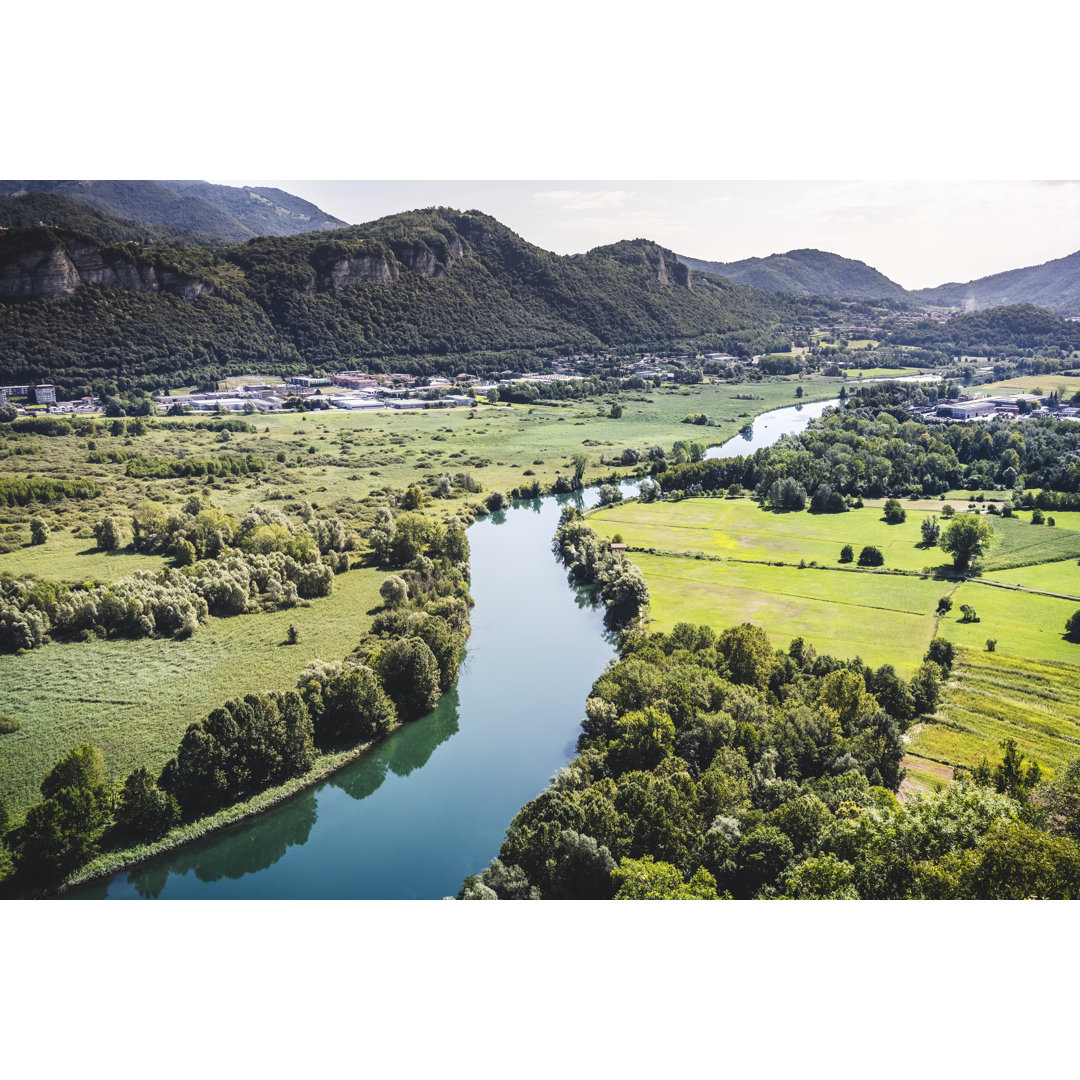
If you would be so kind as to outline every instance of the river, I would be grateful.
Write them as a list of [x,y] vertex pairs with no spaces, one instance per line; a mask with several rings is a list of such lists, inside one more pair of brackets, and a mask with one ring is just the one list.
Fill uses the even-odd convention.
[[[585,699],[593,682],[616,653],[613,637],[604,631],[601,611],[591,605],[585,591],[572,589],[550,549],[562,504],[572,499],[581,507],[596,503],[596,491],[525,501],[469,527],[474,607],[467,654],[457,683],[431,715],[407,725],[361,759],[326,780],[267,811],[109,879],[67,893],[72,899],[433,899],[456,894],[465,876],[482,869],[496,854],[512,817],[572,758]],[[742,434],[707,452],[708,458],[743,455],[804,427],[834,401],[788,407],[756,418],[749,436]]]

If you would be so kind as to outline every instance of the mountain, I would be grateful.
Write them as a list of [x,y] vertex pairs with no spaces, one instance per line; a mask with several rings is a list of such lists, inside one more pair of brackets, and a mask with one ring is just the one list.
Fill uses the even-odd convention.
[[346,223],[327,214],[314,205],[280,190],[269,188],[238,188],[195,181],[0,181],[0,198],[42,193],[61,196],[115,218],[238,242],[260,235],[280,236],[341,227]]
[[148,386],[189,385],[232,373],[382,365],[420,372],[460,371],[466,356],[471,370],[529,370],[540,358],[561,352],[618,349],[770,351],[790,342],[791,302],[772,294],[690,271],[674,253],[648,240],[623,241],[574,256],[559,256],[530,244],[486,213],[430,207],[343,229],[255,239],[230,247],[150,246],[104,240],[84,230],[33,225],[0,231],[0,381],[47,380],[67,390],[103,381]]
[[1080,250],[1070,255],[1035,266],[1004,272],[961,284],[950,283],[912,293],[913,298],[921,304],[980,308],[1026,303],[1048,308],[1063,315],[1080,315]]
[[723,276],[734,282],[774,292],[799,296],[815,295],[851,300],[909,300],[909,294],[899,285],[865,263],[814,249],[796,249],[783,254],[774,254],[764,258],[752,258],[730,263],[710,262],[679,255],[679,259],[693,270]]

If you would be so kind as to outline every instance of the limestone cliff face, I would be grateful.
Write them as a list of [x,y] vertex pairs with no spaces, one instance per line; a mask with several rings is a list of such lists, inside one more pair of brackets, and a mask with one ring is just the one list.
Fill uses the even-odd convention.
[[369,281],[392,281],[398,278],[399,272],[397,267],[384,258],[365,256],[354,256],[337,259],[324,268],[318,279],[319,288],[341,288],[359,284]]
[[140,265],[133,260],[111,252],[103,252],[92,244],[73,243],[33,249],[14,256],[0,265],[0,299],[27,298],[55,299],[70,295],[82,284],[92,284],[112,288],[138,291],[171,292],[189,299],[214,293],[212,286],[175,271],[159,270],[151,265]]
[[367,255],[345,255],[326,261],[316,258],[317,287],[321,289],[338,289],[371,281],[390,282],[398,280],[403,268],[424,277],[441,278],[465,252],[459,237],[454,237],[448,244],[448,253],[444,262],[426,247],[419,245],[395,249],[394,256],[387,257]]

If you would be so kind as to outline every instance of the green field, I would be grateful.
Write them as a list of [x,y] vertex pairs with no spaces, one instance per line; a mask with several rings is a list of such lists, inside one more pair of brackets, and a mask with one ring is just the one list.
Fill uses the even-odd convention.
[[650,590],[650,626],[668,632],[678,621],[721,628],[746,621],[764,627],[775,647],[787,647],[793,637],[802,636],[820,652],[845,657],[859,656],[872,667],[891,662],[901,674],[910,675],[919,664],[935,629],[934,609],[942,584],[917,577],[713,561],[633,553],[631,557],[646,577]]
[[[353,570],[336,578],[333,595],[291,610],[210,619],[187,641],[158,638],[102,640],[49,644],[21,655],[0,655],[0,712],[20,718],[21,730],[0,737],[0,797],[18,814],[39,798],[38,787],[44,774],[73,747],[89,741],[103,749],[110,782],[120,783],[133,768],[144,765],[158,771],[175,752],[186,727],[228,699],[250,692],[291,689],[311,659],[339,660],[350,651],[370,622],[369,611],[382,603],[377,590],[385,575],[373,570]],[[298,645],[285,645],[288,625],[297,625],[301,635]]]
[[1051,772],[1059,770],[1069,759],[1080,756],[1080,668],[1076,664],[1027,659],[965,648],[958,651],[952,681],[936,717],[910,731],[910,753],[951,765],[975,766],[985,758],[992,763],[1001,759],[1000,741],[1011,737],[1023,753]]

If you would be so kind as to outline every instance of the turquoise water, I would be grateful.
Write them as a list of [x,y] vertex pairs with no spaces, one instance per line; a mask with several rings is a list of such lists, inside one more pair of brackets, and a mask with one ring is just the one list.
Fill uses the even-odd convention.
[[[574,590],[550,549],[562,504],[572,498],[580,505],[592,505],[597,493],[588,491],[575,496],[528,501],[475,523],[469,530],[474,607],[468,651],[456,686],[430,715],[402,728],[368,755],[318,785],[257,816],[109,880],[69,893],[70,898],[257,899],[433,899],[456,894],[465,876],[480,870],[496,855],[510,821],[572,757],[588,691],[616,650],[585,590]],[[709,452],[708,457],[743,455],[805,425],[831,402],[785,408],[756,419],[752,439],[739,436]]]

